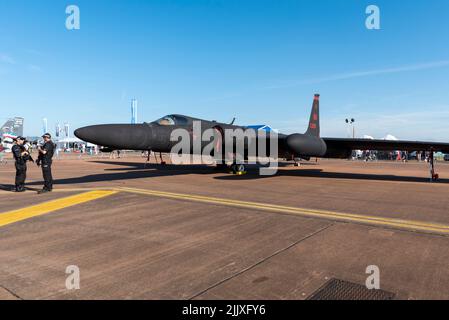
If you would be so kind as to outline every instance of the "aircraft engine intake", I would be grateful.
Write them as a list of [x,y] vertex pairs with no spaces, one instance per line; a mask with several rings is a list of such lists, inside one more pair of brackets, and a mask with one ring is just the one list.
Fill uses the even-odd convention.
[[323,156],[326,152],[327,148],[325,142],[321,138],[305,134],[293,134],[288,136],[286,141],[287,145],[291,152],[297,156],[302,156],[319,157]]

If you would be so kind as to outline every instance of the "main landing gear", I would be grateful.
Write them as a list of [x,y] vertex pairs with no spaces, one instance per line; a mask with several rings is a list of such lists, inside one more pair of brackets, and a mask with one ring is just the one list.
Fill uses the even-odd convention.
[[244,164],[241,164],[233,163],[230,168],[232,173],[236,175],[244,175],[248,172],[246,172],[246,168]]
[[240,164],[234,163],[232,165],[228,166],[227,164],[223,163],[217,163],[215,170],[220,171],[227,171],[232,174],[237,175],[243,175],[247,174],[246,167],[244,164]]
[[[223,155],[223,158],[219,159],[216,159],[216,170],[231,170],[228,172],[235,175],[239,175],[239,176],[247,174],[246,168],[245,164],[238,164],[236,154],[229,154],[228,158]],[[228,166],[226,162],[228,161],[226,160],[232,160],[232,165]]]

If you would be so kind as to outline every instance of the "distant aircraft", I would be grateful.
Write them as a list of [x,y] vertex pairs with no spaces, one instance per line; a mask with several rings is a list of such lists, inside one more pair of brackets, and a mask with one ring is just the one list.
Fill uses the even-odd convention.
[[13,145],[13,140],[18,136],[23,136],[23,127],[24,119],[19,117],[17,117],[12,119],[8,119],[5,123],[0,129],[1,138],[2,144],[5,150],[3,151],[7,152],[11,152],[11,149]]
[[23,132],[24,118],[18,117],[14,117],[16,118],[9,119],[6,121],[4,125],[0,128],[0,132],[3,134],[9,134],[15,136],[23,136]]
[[[211,128],[216,132],[220,144],[225,144],[223,132],[227,129],[238,129],[247,130],[247,127],[239,126],[199,119],[181,115],[168,115],[152,123],[136,124],[118,124],[96,125],[77,129],[74,134],[81,140],[105,147],[110,150],[130,150],[151,151],[165,153],[170,153],[177,141],[170,141],[171,134],[176,129],[185,129],[193,133],[193,121],[200,121],[202,132]],[[298,158],[307,160],[313,157],[324,158],[337,158],[346,159],[350,157],[353,150],[379,150],[392,151],[396,150],[407,151],[425,151],[433,155],[433,152],[440,152],[449,153],[449,143],[426,142],[416,141],[397,141],[366,139],[334,138],[320,138],[319,100],[321,95],[315,94],[307,132],[303,134],[299,133],[288,135],[278,134],[278,157],[282,159],[293,160]],[[431,155],[431,176],[433,180],[439,179],[434,170],[434,160]],[[244,171],[246,166],[233,163],[232,168],[234,172]],[[205,142],[197,153],[201,154],[207,143]],[[191,154],[196,153],[192,145]],[[225,162],[217,164],[225,167]],[[225,160],[233,160],[223,156]],[[269,133],[265,139],[269,139]],[[237,141],[233,141],[234,147]]]

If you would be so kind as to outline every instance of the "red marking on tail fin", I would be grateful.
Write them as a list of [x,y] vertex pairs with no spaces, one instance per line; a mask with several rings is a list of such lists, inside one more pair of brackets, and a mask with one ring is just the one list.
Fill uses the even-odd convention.
[[313,104],[311,111],[308,130],[307,129],[306,134],[317,137],[321,136],[320,135],[320,127],[319,112],[320,96],[319,94],[315,94]]

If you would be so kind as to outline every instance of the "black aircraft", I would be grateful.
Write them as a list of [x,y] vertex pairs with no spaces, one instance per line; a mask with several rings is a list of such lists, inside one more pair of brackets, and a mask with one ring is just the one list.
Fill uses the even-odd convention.
[[[235,146],[238,141],[226,141],[224,133],[227,129],[240,129],[244,131],[248,128],[231,124],[219,123],[215,121],[209,121],[181,115],[168,115],[152,123],[134,124],[118,124],[96,125],[77,129],[74,134],[80,139],[104,147],[104,150],[129,150],[150,151],[164,153],[170,153],[178,141],[171,141],[171,134],[176,129],[186,129],[194,141],[194,122],[198,121],[201,125],[201,133],[210,128],[214,130],[217,140],[220,145],[216,150],[223,150],[218,166],[226,166],[227,161],[235,161],[235,154],[231,157],[224,155],[224,146],[230,143]],[[289,135],[278,134],[278,157],[282,159],[293,160],[300,158],[307,160],[312,157],[327,158],[349,158],[354,150],[417,151],[429,152],[430,156],[432,180],[439,179],[434,170],[433,152],[449,153],[449,143],[426,142],[416,141],[396,141],[361,139],[335,138],[320,138],[319,101],[320,95],[316,94],[314,100],[308,128],[305,134],[298,133]],[[190,154],[202,154],[203,149],[211,142],[201,142],[201,148],[195,150],[192,143]],[[236,173],[246,170],[243,164],[238,165],[234,162],[232,170]],[[244,145],[246,150],[252,142],[245,140]],[[269,133],[265,137],[269,149]],[[248,155],[244,154],[244,159],[248,161]]]

